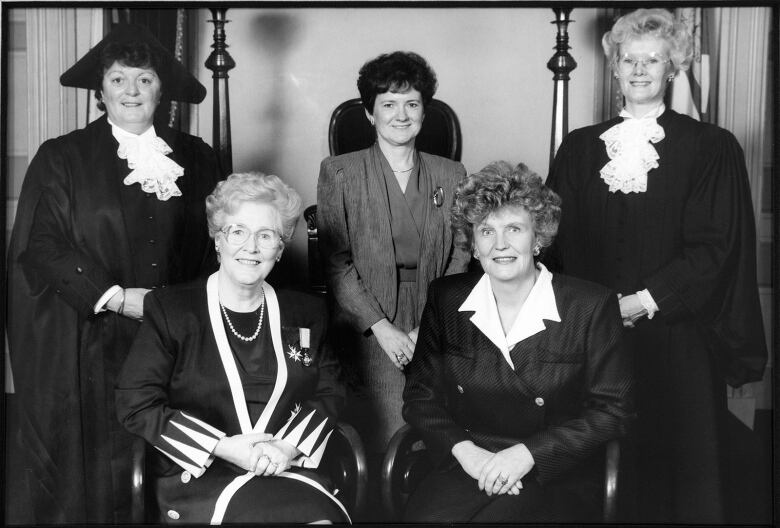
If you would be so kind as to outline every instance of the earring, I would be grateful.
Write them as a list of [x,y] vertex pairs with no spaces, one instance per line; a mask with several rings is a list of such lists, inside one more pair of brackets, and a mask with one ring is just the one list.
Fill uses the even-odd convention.
[[675,75],[674,74],[670,74],[667,78],[670,83],[674,80]]
[[538,256],[540,253],[540,246],[536,245],[533,250],[533,254],[534,256]]

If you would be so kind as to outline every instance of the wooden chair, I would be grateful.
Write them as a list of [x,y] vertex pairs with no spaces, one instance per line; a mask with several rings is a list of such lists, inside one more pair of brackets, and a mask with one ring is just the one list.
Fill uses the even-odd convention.
[[[416,148],[421,151],[459,161],[461,156],[461,132],[458,118],[450,106],[440,100],[432,99],[425,109],[425,118],[415,143]],[[360,99],[356,98],[345,101],[336,108],[331,117],[329,128],[329,146],[331,155],[337,155],[364,149],[370,147],[375,141],[375,133],[366,116],[364,108]]]
[[[328,445],[322,460],[323,465],[331,479],[334,488],[338,490],[336,495],[342,502],[352,517],[359,516],[365,508],[368,480],[365,448],[356,430],[347,423],[339,422],[329,440]],[[133,524],[156,523],[161,521],[151,480],[147,482],[148,475],[150,475],[149,460],[146,454],[147,442],[139,436],[133,446],[131,519]]]
[[318,245],[317,212],[317,205],[309,205],[304,212],[304,217],[307,227],[308,251],[308,262],[309,284],[310,288],[314,293],[323,294],[326,292],[326,285],[321,256]]
[[[420,434],[407,424],[399,429],[391,439],[382,464],[381,487],[382,504],[386,512],[400,518],[410,496],[421,481],[433,468]],[[618,471],[620,455],[620,445],[618,440],[612,440],[606,445],[605,458],[603,513],[604,523],[615,523],[617,511]]]

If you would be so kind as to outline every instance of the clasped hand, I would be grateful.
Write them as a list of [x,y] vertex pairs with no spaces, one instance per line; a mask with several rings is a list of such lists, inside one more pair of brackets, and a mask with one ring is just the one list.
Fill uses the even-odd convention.
[[418,327],[407,334],[385,318],[372,325],[371,329],[382,349],[393,363],[399,370],[403,370],[405,365],[409,363],[413,357],[417,336]]
[[524,444],[517,444],[503,450],[493,453],[476,445],[470,441],[463,441],[454,446],[452,452],[466,473],[477,481],[478,487],[488,495],[500,495],[505,494],[518,495],[522,486],[521,480],[532,468],[534,464],[533,456]]
[[290,462],[301,453],[295,446],[283,440],[276,440],[269,433],[249,433],[223,437],[218,443],[214,450],[214,455],[238,466],[258,476],[271,476],[278,475],[291,467]]

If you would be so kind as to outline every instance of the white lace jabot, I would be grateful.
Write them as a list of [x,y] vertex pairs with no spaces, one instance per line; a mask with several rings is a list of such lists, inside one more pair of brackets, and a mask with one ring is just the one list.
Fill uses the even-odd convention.
[[638,193],[647,191],[647,175],[649,170],[658,167],[658,155],[652,144],[660,141],[666,136],[663,129],[655,120],[665,111],[665,105],[661,104],[657,109],[638,119],[633,116],[624,108],[618,116],[625,118],[622,122],[612,127],[599,136],[605,143],[610,161],[600,170],[601,178],[609,185],[609,192]]
[[129,167],[132,171],[123,181],[125,185],[140,183],[143,191],[149,193],[155,193],[160,201],[165,201],[172,197],[183,195],[174,180],[184,175],[184,168],[166,156],[173,151],[164,140],[157,136],[153,126],[143,133],[138,135],[126,131],[109,121],[112,127],[112,134],[119,143],[117,154],[120,159],[126,159]]

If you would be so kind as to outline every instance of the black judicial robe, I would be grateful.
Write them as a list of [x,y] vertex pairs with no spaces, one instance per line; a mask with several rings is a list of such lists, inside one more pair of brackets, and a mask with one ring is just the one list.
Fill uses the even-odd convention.
[[139,323],[111,312],[93,314],[93,306],[110,286],[155,288],[190,280],[216,268],[213,247],[207,232],[204,201],[219,179],[217,160],[211,148],[198,138],[155,123],[156,133],[173,149],[169,157],[185,169],[176,182],[183,195],[163,201],[141,190],[140,185],[124,186],[123,179],[131,171],[117,155],[118,144],[104,115],[88,126],[42,144],[29,167],[21,191],[8,257],[9,308],[7,329],[16,394],[18,424],[9,422],[9,459],[12,463],[7,482],[12,491],[11,500],[22,506],[19,523],[120,522],[129,519],[130,453],[131,436],[120,427],[114,412],[113,384]]
[[724,451],[721,431],[727,383],[735,387],[761,379],[767,355],[756,281],[755,222],[743,153],[733,134],[719,127],[699,122],[668,109],[657,120],[666,137],[654,146],[659,156],[659,167],[649,170],[646,193],[611,193],[598,172],[609,160],[601,134],[621,121],[622,117],[574,131],[565,138],[557,154],[546,184],[562,197],[562,216],[559,232],[547,262],[553,269],[609,286],[624,295],[648,288],[660,310],[652,320],[642,319],[634,329],[626,329],[628,348],[634,352],[637,372],[638,438],[647,440],[640,454],[647,467],[638,478],[655,482],[655,488],[639,494],[655,503],[659,521],[723,522],[723,476],[720,461]]

